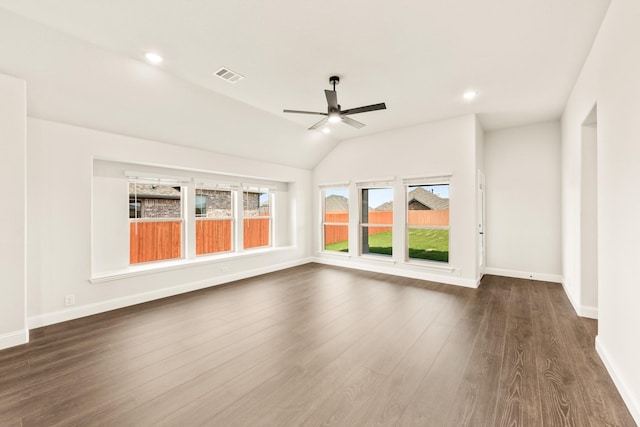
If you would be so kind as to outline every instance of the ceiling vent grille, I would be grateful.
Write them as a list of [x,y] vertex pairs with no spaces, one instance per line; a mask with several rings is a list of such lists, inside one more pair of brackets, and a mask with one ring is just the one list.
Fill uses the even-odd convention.
[[243,79],[245,77],[225,67],[222,67],[214,73],[216,76],[230,83],[235,83]]

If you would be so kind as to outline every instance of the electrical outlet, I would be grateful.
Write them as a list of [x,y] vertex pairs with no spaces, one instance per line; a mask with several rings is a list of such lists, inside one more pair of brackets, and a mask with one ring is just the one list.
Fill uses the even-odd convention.
[[68,294],[70,295],[66,295],[64,299],[64,305],[67,306],[71,306],[75,305],[75,295],[73,294]]

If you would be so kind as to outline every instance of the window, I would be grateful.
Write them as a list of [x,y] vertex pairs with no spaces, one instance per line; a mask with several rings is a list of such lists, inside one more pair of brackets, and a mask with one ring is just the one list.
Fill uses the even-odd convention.
[[207,195],[204,195],[201,191],[201,193],[196,195],[195,204],[195,213],[196,217],[206,217],[207,215]]
[[141,212],[141,202],[136,200],[134,197],[134,201],[130,199],[129,206],[129,218],[140,218]]
[[419,185],[407,185],[407,245],[409,259],[427,260],[448,263],[449,259],[449,184],[444,182],[439,184]]
[[374,254],[392,256],[392,250],[393,203],[393,192],[392,188],[361,188],[361,216],[360,220],[361,234],[361,254]]
[[272,194],[266,189],[259,189],[246,189],[243,192],[243,221],[244,225],[243,232],[243,245],[244,249],[271,246],[271,233],[272,217],[271,219]]
[[183,224],[182,191],[179,185],[156,184],[145,182],[129,182],[129,218],[130,264],[170,259],[181,258],[182,254],[182,236]]
[[322,190],[323,204],[323,249],[327,251],[348,252],[349,248],[349,207],[348,198],[349,192],[348,188],[334,188]]
[[231,251],[232,247],[234,223],[233,194],[231,190],[210,189],[204,188],[197,188],[196,193],[195,213],[196,215],[196,255],[211,254]]
[[209,265],[212,272],[226,273],[232,270],[226,265],[259,255],[283,251],[298,241],[295,230],[297,194],[304,194],[303,188],[284,181],[245,177],[212,171],[198,170],[98,159],[93,159],[93,168],[91,212],[91,275],[98,277],[109,277],[122,274],[137,274],[192,265]]

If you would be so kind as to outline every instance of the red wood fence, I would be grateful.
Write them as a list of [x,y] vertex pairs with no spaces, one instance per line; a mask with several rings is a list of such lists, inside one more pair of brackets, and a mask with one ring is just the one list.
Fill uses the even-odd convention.
[[[130,222],[130,264],[180,258],[181,254],[181,221],[165,221],[161,222]],[[196,255],[230,251],[232,247],[232,220],[198,220],[196,226]],[[244,249],[266,246],[270,245],[270,218],[265,218],[244,219]]]
[[[408,226],[449,226],[449,210],[410,210],[408,218]],[[348,227],[345,225],[325,225],[325,244],[330,244],[348,240]],[[373,211],[369,213],[369,224],[391,224],[393,221],[393,211]],[[344,223],[348,223],[348,212],[344,211],[327,211],[325,214],[325,222]],[[384,232],[391,231],[392,227],[369,227],[368,232],[369,236]]]
[[267,246],[269,245],[270,223],[270,218],[254,218],[244,220],[243,244],[245,249],[257,247]]
[[449,226],[449,210],[408,210],[408,226]]
[[177,221],[168,221],[166,222],[146,222],[130,223],[130,264],[177,258],[181,258],[181,222]]
[[230,251],[232,247],[232,220],[211,220],[201,219],[196,222],[196,255]]

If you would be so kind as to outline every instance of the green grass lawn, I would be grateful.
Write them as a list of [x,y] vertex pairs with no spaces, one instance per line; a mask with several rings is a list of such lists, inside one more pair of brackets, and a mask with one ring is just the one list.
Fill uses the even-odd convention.
[[[449,230],[425,229],[409,228],[409,258],[420,259],[448,262],[449,247]],[[392,255],[392,232],[385,232],[369,236],[369,253]],[[348,241],[325,245],[325,250],[333,251],[348,252]]]

